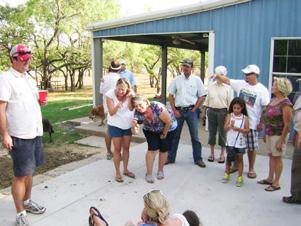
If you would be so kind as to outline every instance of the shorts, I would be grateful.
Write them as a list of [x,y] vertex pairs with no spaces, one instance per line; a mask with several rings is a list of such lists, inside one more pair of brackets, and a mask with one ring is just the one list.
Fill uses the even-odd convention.
[[42,137],[37,137],[33,139],[22,139],[14,137],[12,137],[13,145],[12,149],[10,152],[13,162],[13,166],[14,176],[16,177],[27,176],[31,176],[34,174],[36,167],[40,166],[44,161],[44,152],[42,140]]
[[121,129],[117,127],[109,125],[108,126],[108,135],[111,137],[117,137],[130,136],[132,135],[131,128],[127,129]]
[[286,141],[282,146],[282,148],[281,150],[277,150],[276,148],[276,144],[278,140],[281,137],[279,136],[275,136],[277,135],[272,136],[268,136],[267,134],[266,139],[266,146],[269,154],[270,154],[275,157],[282,156],[285,154],[286,150],[286,146],[287,140]]
[[226,146],[227,158],[227,162],[230,163],[235,161],[235,157],[237,154],[241,154],[241,155],[245,154],[245,148],[238,148],[231,146]]
[[247,147],[248,150],[250,151],[254,151],[258,150],[258,134],[256,130],[250,129],[249,133],[247,135],[246,133],[245,139]]
[[160,152],[164,153],[170,150],[172,141],[176,131],[176,129],[167,133],[167,135],[165,139],[160,139],[160,135],[161,133],[149,131],[143,129],[143,132],[146,138],[148,145],[148,150],[151,151],[155,151],[159,150]]

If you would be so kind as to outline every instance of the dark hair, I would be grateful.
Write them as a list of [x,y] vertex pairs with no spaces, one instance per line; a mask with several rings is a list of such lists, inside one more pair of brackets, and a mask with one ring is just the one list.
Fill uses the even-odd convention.
[[115,60],[111,61],[111,63],[109,67],[109,72],[118,72],[120,70],[120,66],[121,66],[119,62],[120,61],[113,61]]
[[200,226],[201,224],[199,218],[195,212],[191,210],[186,210],[183,214],[186,219],[188,222],[190,226]]
[[235,97],[231,102],[229,108],[229,113],[232,113],[233,111],[233,106],[236,104],[240,105],[240,106],[242,109],[241,113],[242,111],[242,114],[246,115],[244,116],[248,116],[248,115],[245,102],[242,98],[238,97]]

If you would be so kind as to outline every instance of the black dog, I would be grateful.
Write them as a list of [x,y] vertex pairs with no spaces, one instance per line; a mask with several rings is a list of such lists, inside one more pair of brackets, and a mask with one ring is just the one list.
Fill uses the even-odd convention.
[[49,142],[52,142],[52,133],[54,133],[53,126],[51,125],[49,120],[48,119],[44,119],[42,120],[43,126],[43,132],[48,132],[49,134]]

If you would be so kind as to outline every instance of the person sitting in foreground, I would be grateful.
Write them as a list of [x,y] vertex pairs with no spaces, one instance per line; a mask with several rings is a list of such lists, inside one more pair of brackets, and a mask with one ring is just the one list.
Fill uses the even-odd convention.
[[90,207],[89,211],[90,215],[88,220],[89,222],[89,226],[109,226],[109,224],[107,222],[100,213],[98,209],[94,207]]
[[198,216],[194,211],[190,210],[186,210],[183,214],[183,215],[186,219],[188,222],[190,226],[202,226],[202,225]]

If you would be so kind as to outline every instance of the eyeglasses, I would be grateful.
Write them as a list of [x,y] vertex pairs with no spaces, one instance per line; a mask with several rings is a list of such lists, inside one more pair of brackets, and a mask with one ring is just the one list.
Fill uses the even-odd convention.
[[31,54],[31,51],[21,51],[16,53],[20,54],[18,55],[22,55]]

